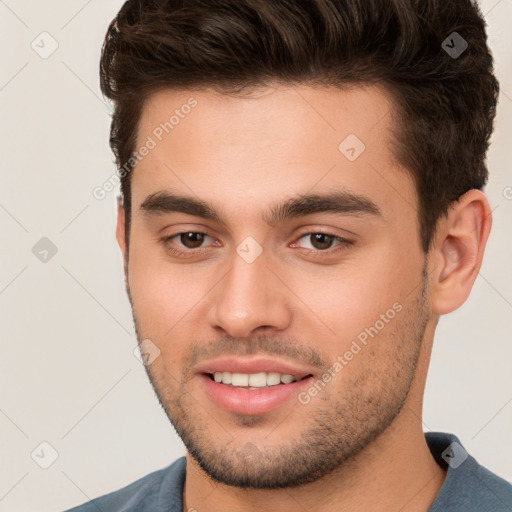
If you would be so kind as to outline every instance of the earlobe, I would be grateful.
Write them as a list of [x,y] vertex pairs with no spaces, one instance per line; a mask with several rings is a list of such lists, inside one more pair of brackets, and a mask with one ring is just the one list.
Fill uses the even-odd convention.
[[467,299],[481,267],[484,252],[492,224],[491,210],[485,194],[479,190],[470,190],[465,194],[451,207],[447,218],[442,220],[439,227],[432,253],[433,262],[436,266],[432,274],[431,289],[431,300],[433,312],[440,315],[449,313],[460,307]]

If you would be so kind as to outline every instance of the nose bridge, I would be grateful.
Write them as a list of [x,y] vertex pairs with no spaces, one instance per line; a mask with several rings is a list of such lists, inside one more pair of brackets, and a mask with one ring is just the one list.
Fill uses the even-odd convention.
[[253,330],[263,326],[278,329],[284,329],[290,321],[290,310],[286,304],[286,298],[279,288],[279,281],[267,267],[269,261],[262,249],[254,240],[246,239],[238,246],[233,254],[231,268],[216,288],[216,292],[208,315],[210,323],[213,327],[220,327],[233,337],[243,338],[249,336]]

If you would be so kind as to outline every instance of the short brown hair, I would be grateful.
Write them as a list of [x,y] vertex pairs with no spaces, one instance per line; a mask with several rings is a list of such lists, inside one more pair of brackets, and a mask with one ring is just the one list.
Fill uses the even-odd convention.
[[[423,251],[428,253],[439,217],[447,214],[450,204],[471,189],[482,189],[489,178],[485,160],[494,121],[499,85],[493,73],[493,60],[487,44],[484,19],[476,2],[468,0],[187,0],[128,0],[107,29],[100,64],[101,91],[114,103],[110,141],[118,169],[125,168],[135,149],[139,121],[145,99],[159,88],[192,89],[211,88],[227,94],[235,94],[247,88],[277,83],[335,86],[380,82],[391,93],[396,109],[395,157],[413,176],[419,199],[418,220]],[[121,189],[127,222],[126,233],[128,241],[131,206],[131,171],[121,177]],[[467,46],[460,56],[449,52],[456,43]]]

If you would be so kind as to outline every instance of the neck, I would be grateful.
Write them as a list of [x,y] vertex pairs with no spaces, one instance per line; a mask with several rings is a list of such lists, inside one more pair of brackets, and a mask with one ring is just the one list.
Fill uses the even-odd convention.
[[445,472],[435,462],[425,441],[420,419],[407,404],[390,427],[356,456],[335,471],[320,480],[300,487],[272,490],[240,489],[213,482],[187,453],[187,469],[183,500],[184,510],[218,512],[229,510],[244,512],[254,512],[267,509],[277,512],[286,512],[293,508],[317,512],[368,510],[376,512],[426,512],[439,492],[445,477]]

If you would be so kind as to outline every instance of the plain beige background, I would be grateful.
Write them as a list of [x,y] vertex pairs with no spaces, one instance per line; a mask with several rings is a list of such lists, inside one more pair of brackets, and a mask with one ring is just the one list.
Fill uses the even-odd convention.
[[[0,68],[1,165],[0,178],[0,340],[0,512],[59,511],[119,488],[152,471],[166,466],[184,453],[184,448],[154,396],[143,367],[132,352],[136,346],[130,309],[124,290],[122,261],[114,239],[116,190],[100,201],[91,193],[116,171],[108,145],[109,108],[101,98],[98,83],[98,60],[106,27],[122,4],[121,0],[54,0],[42,2],[0,0],[0,30],[2,45]],[[494,213],[494,223],[484,263],[470,299],[457,311],[440,319],[425,398],[424,429],[456,433],[466,448],[482,465],[512,481],[512,371],[512,274],[510,269],[512,248],[512,171],[510,166],[512,131],[512,0],[486,0],[481,3],[489,25],[490,42],[502,88],[496,128],[488,160],[492,178],[486,190]],[[47,250],[47,262],[41,262],[32,250],[38,242]],[[48,242],[38,241],[47,236],[58,251],[53,257]],[[52,462],[52,454],[58,457],[46,470],[39,466]]]

